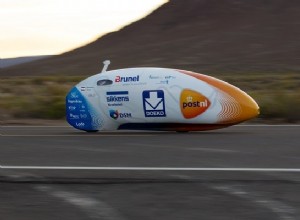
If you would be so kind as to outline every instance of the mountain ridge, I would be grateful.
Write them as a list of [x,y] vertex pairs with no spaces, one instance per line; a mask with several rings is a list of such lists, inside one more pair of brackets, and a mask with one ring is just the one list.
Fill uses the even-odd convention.
[[90,75],[100,72],[102,68],[102,61],[108,59],[112,61],[111,69],[131,67],[154,66],[184,69],[205,73],[240,73],[263,72],[271,73],[286,72],[300,72],[300,2],[295,0],[267,0],[263,1],[257,0],[185,0],[173,0],[163,5],[146,17],[127,26],[116,32],[109,33],[87,45],[57,56],[1,70],[0,76],[16,76],[25,75],[32,76],[55,75]]

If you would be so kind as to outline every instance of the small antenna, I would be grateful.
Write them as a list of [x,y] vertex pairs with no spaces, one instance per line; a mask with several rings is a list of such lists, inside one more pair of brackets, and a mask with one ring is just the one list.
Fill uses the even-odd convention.
[[103,63],[104,65],[101,73],[106,72],[107,69],[110,64],[110,60],[105,60]]

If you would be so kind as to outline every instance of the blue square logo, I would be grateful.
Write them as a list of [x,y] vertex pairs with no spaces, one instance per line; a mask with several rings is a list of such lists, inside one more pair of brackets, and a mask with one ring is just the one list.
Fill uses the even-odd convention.
[[143,106],[145,117],[166,117],[165,108],[164,90],[146,90],[145,92],[144,90],[142,94],[143,98]]

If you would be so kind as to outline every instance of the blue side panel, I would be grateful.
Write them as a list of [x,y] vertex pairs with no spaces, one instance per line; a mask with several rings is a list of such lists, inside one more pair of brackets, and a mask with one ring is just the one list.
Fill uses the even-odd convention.
[[81,93],[75,86],[67,95],[66,98],[66,118],[69,124],[78,129],[88,131],[94,131],[99,130],[97,126],[94,122],[92,115],[94,115],[94,112],[89,105],[87,101]]

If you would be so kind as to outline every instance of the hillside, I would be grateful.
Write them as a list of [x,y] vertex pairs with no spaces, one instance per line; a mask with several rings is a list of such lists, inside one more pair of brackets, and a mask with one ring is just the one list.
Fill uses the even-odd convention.
[[49,57],[51,56],[47,55],[44,55],[42,56],[34,56],[22,57],[12,58],[0,59],[0,69],[2,68],[6,68],[12,66],[19,65],[21,64],[35,61]]
[[111,69],[139,66],[157,66],[186,69],[209,74],[230,72],[237,73],[261,72],[266,73],[300,72],[300,1],[294,0],[196,0],[172,0],[164,5],[145,18],[125,27],[117,32],[110,33],[85,46],[58,56],[51,57],[46,59],[1,70],[1,76],[36,75],[90,75],[101,71],[103,60],[108,59],[112,61]]

